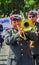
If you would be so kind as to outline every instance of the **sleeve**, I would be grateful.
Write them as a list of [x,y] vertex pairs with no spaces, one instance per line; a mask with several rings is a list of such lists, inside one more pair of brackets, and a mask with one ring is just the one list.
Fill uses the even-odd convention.
[[35,33],[36,32],[31,32],[31,31],[26,34],[26,35],[30,40],[37,41],[38,39],[38,38]]
[[19,35],[18,33],[14,34],[13,32],[13,36],[11,32],[12,31],[8,32],[7,33],[5,36],[5,43],[8,45],[13,44],[17,44],[17,42],[16,38],[20,36]]

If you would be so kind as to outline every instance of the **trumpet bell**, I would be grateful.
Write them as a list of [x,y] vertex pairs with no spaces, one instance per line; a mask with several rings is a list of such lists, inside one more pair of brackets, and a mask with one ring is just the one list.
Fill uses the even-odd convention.
[[21,26],[24,32],[25,31],[30,31],[32,29],[33,23],[31,20],[27,19],[26,20],[22,20]]

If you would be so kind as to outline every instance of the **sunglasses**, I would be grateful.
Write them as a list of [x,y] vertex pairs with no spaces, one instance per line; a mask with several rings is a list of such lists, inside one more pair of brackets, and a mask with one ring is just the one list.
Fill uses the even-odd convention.
[[34,16],[29,16],[29,18],[34,18],[36,16],[32,15]]

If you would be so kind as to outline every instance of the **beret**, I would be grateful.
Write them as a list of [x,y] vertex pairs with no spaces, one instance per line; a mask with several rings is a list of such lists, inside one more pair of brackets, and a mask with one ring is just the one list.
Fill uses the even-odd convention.
[[22,20],[23,19],[19,16],[11,16],[10,19],[12,21],[18,20]]
[[37,12],[33,11],[29,11],[28,14],[28,15],[32,15],[37,16]]

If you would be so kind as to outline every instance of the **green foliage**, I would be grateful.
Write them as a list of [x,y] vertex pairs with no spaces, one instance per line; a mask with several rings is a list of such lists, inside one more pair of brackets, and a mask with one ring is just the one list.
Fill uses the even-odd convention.
[[9,13],[11,13],[11,11],[17,9],[20,13],[20,9],[22,11],[27,11],[33,9],[35,4],[39,4],[39,0],[0,0],[0,14],[5,13],[6,15],[7,11]]
[[19,12],[22,8],[23,10],[24,5],[25,7],[24,0],[20,1],[22,0],[0,0],[0,8],[6,15],[7,11],[9,14],[12,10],[17,9]]
[[33,9],[36,1],[34,0],[24,0],[25,4],[26,11]]

